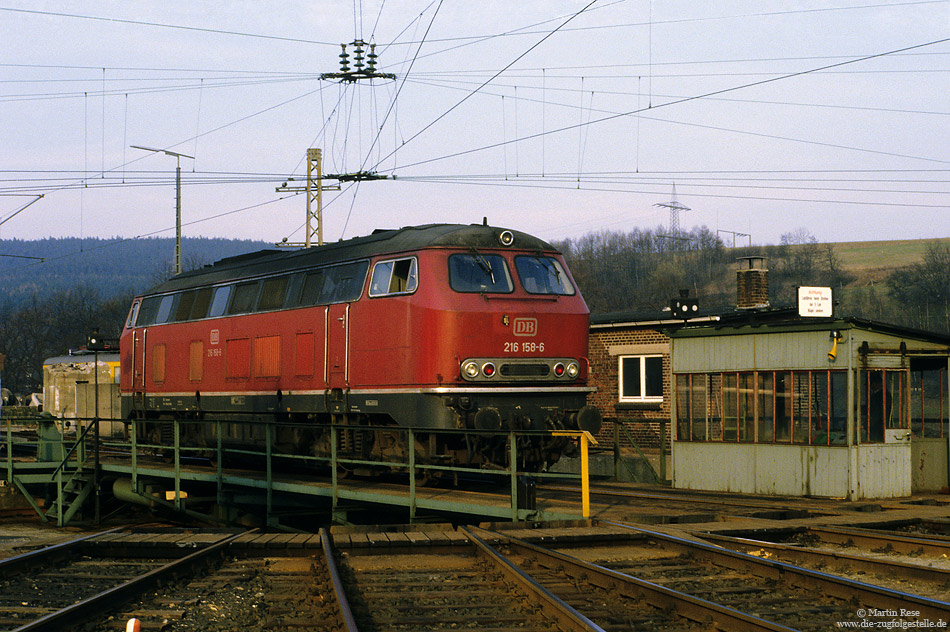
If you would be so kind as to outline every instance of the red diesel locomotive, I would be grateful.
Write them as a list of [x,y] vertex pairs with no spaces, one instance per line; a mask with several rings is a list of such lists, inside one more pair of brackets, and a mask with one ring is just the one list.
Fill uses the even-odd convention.
[[[124,417],[136,420],[147,441],[161,442],[162,420],[230,420],[251,418],[273,424],[279,449],[307,455],[329,455],[328,422],[354,426],[339,436],[339,453],[359,457],[406,458],[386,426],[416,427],[418,462],[447,462],[482,467],[506,463],[503,436],[425,433],[425,429],[582,429],[596,432],[601,423],[598,411],[586,405],[588,311],[560,254],[551,245],[524,233],[481,225],[430,225],[385,231],[302,251],[265,251],[234,257],[179,275],[134,300],[121,339],[121,395]],[[525,454],[535,468],[555,461],[568,443],[560,437],[534,438]],[[182,444],[215,446],[215,424],[182,424]],[[225,445],[262,444],[263,431],[234,423],[221,433]]]

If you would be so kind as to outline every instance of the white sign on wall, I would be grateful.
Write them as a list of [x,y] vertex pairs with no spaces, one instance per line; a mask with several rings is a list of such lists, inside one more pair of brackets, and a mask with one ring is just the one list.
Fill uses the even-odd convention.
[[833,312],[832,288],[828,287],[809,287],[803,286],[798,288],[798,312],[800,317],[833,317]]

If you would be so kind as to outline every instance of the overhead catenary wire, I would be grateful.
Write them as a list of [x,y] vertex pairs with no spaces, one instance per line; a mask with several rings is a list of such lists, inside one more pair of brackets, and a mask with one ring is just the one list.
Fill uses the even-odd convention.
[[[583,172],[583,167],[584,165],[581,159],[583,155],[580,148],[581,140],[585,133],[589,133],[592,128],[591,115],[592,113],[601,111],[600,109],[594,110],[592,102],[587,108],[588,112],[586,118],[584,115],[584,109],[583,89],[580,96],[580,112],[573,118],[578,124],[578,139],[579,144],[578,153],[578,158],[579,156],[577,171],[574,175],[578,183],[582,183],[586,185],[596,186],[602,184],[607,187],[620,187],[610,180],[604,180],[605,176],[599,178]],[[254,184],[255,182],[252,176],[245,179],[238,179],[228,180],[225,176],[217,180],[209,177],[202,180],[196,179],[189,183],[189,186],[198,186],[222,184],[228,183],[228,182],[236,184]],[[418,175],[420,179],[417,181],[423,181],[428,176],[423,172],[426,170],[421,170],[417,167],[412,167],[412,163],[408,161],[403,161],[407,163],[402,167],[409,175],[400,175],[400,179],[411,182],[416,175]],[[556,97],[552,100],[551,95],[560,90],[560,87],[553,85],[554,81],[548,81],[546,87],[546,94],[542,102],[549,106],[554,106],[557,100]],[[508,144],[514,143],[515,152],[517,154],[519,143],[515,141],[519,138],[517,131],[513,137],[503,132],[501,140],[506,143],[502,149],[506,150]],[[429,77],[434,78],[439,77],[437,73],[414,72],[407,80],[407,84],[413,84],[421,77]],[[371,154],[368,152],[364,152],[369,159],[378,161],[377,164],[381,163],[382,159],[379,155],[382,146],[377,144],[376,149],[376,153]],[[440,174],[444,177],[462,179],[469,177],[467,174],[458,172],[450,174]],[[531,88],[525,86],[522,81],[520,86],[522,89],[518,94],[518,96],[523,96],[528,95]],[[846,108],[846,105],[836,106],[828,104],[817,104],[816,107],[837,107]],[[552,173],[552,169],[547,169],[545,174],[553,179],[557,178],[556,174]],[[525,183],[530,182],[531,175],[529,174],[518,181],[521,183]],[[513,101],[516,109],[519,100],[523,103],[530,102],[530,99],[526,100],[517,99]],[[606,99],[602,100],[598,94],[598,103],[603,109]],[[113,76],[113,72],[110,68],[109,73],[109,84],[112,85]],[[667,121],[668,124],[690,124],[677,121]],[[135,183],[135,186],[149,186],[149,185],[141,181]],[[575,98],[570,106],[577,107],[578,98]],[[715,73],[718,74],[728,74],[731,76],[740,76],[736,73]],[[183,82],[178,82],[183,84],[181,89],[194,89],[194,85],[190,88],[184,86]],[[743,130],[724,130],[719,131],[728,131],[742,133]],[[900,4],[910,4],[908,3],[886,3],[889,6]],[[288,81],[296,81],[301,79],[287,77]],[[406,43],[405,41],[393,43],[396,45],[402,45]],[[667,97],[653,93],[658,98],[663,99]],[[92,183],[83,184],[83,188],[94,188],[87,185]],[[524,68],[519,70],[519,75],[524,75]],[[433,42],[438,40],[430,37],[427,41]],[[937,112],[936,115],[945,115],[948,113]],[[596,92],[602,92],[598,84]],[[801,142],[808,142],[801,139],[792,139]],[[864,5],[867,6],[882,6],[882,4],[880,3],[876,5]],[[483,88],[483,92],[487,93],[492,92]],[[395,113],[396,105],[392,105],[393,112]],[[413,38],[409,41],[418,41],[418,38]],[[453,86],[452,89],[466,89]],[[399,142],[394,142],[395,147],[399,146]],[[193,140],[197,143],[197,133]],[[518,86],[514,86],[514,90],[518,91]],[[404,152],[402,156],[407,156],[408,152]],[[598,79],[591,78],[590,81],[592,82]],[[201,94],[201,89],[199,86],[199,98]],[[559,186],[560,183],[554,182],[554,185]],[[393,155],[394,161],[398,154]],[[726,180],[717,180],[717,182],[723,182]],[[508,176],[506,167],[505,171],[505,175]],[[514,76],[509,73],[507,76],[510,77]],[[127,95],[127,92],[123,92],[122,95]],[[553,76],[553,71],[548,76]],[[717,19],[723,19],[720,15]],[[551,133],[557,133],[556,129]],[[356,4],[356,0],[354,0],[354,7]],[[97,68],[101,70],[101,67],[92,67]],[[395,84],[391,87],[396,88]],[[660,63],[655,65],[659,67]],[[607,93],[605,90],[604,92],[605,96]],[[395,99],[392,102],[397,103]],[[924,4],[922,3],[913,3],[916,4]],[[311,79],[314,75],[310,75]],[[93,92],[89,92],[89,94],[93,94]],[[716,97],[708,97],[712,99]],[[154,186],[158,186],[157,182]],[[594,90],[590,92],[593,94]],[[617,174],[622,173],[618,171]],[[167,178],[165,182],[167,185]],[[278,80],[275,76],[275,80]],[[323,94],[321,91],[321,97]],[[490,135],[488,138],[492,138]],[[439,177],[438,175],[434,177]],[[909,54],[913,53],[904,53]]]
[[[950,163],[950,161],[927,157],[877,150],[821,141],[737,129],[698,123],[694,123],[644,115],[643,112],[650,111],[650,107],[637,109],[637,120],[648,120],[738,134],[805,144],[901,158],[905,158],[943,163]],[[901,113],[925,114],[939,116],[948,116],[950,112],[916,111],[900,110]],[[840,107],[844,109],[869,109],[879,112],[879,108],[847,108],[846,106],[820,105],[814,107]],[[621,115],[607,110],[597,110],[603,114],[609,114],[608,118]],[[582,122],[575,127],[581,129],[590,125],[590,117],[586,123]],[[576,105],[563,102],[562,107],[574,109]],[[547,131],[542,130],[540,134],[526,138],[532,138],[547,135]],[[543,104],[544,101],[529,99],[524,100]],[[505,143],[526,140],[517,138],[510,141],[506,139]],[[686,97],[670,97],[680,101]],[[554,131],[565,131],[573,128],[568,128]]]
[[[482,88],[492,82],[495,78],[499,76],[552,36],[562,28],[597,2],[599,0],[593,0],[573,14],[560,24],[554,29],[547,33],[539,40],[511,61],[504,67],[464,97],[418,131],[403,143],[404,146],[409,143],[432,127],[450,113],[456,109]],[[388,155],[378,162],[376,167],[389,157]],[[393,152],[398,151],[394,149]]]
[[[746,19],[841,11],[860,11],[877,8],[889,8],[920,5],[943,4],[950,2],[950,0],[911,0],[906,2],[890,2],[807,9],[757,12],[741,14],[685,18],[672,18],[657,20],[650,19],[644,22],[632,22],[612,21],[606,24],[574,27],[565,29],[566,32],[598,31],[649,27],[653,25],[672,25],[727,20],[742,20]],[[427,56],[445,53],[472,44],[476,44],[500,38],[543,34],[547,30],[529,30],[534,28],[557,22],[567,16],[563,15],[526,26],[499,33],[446,38],[432,38],[429,43],[462,42],[455,46],[434,51]],[[626,2],[629,0],[616,0],[594,9],[606,8],[613,5]],[[410,40],[393,45],[412,46],[418,42]]]
[[[815,73],[840,66],[862,62],[896,53],[950,42],[950,38],[940,39],[845,61],[786,74],[776,77],[702,93],[669,101],[644,108],[639,108],[629,111],[606,116],[587,122],[588,125],[598,124],[629,116],[641,114],[646,111],[682,104],[766,84]],[[452,153],[404,165],[404,168],[416,166],[496,148],[498,144],[494,143],[479,147]],[[553,130],[544,133],[560,133],[575,129],[578,125],[572,124]],[[542,135],[537,133],[515,139],[506,142],[521,142],[532,139],[538,138]]]
[[[903,202],[897,202],[891,203],[878,200],[861,201],[857,200],[839,200],[831,198],[811,198],[805,199],[792,197],[731,195],[690,192],[690,197],[699,197],[721,199],[732,199],[755,200],[778,202],[813,203],[904,208],[950,209],[950,202],[943,204],[919,204]],[[563,186],[554,183],[547,177],[537,179],[544,184],[531,184],[527,182],[500,179],[493,182],[447,178],[441,179],[435,176],[424,180],[430,183],[440,183],[461,184],[479,186],[517,187],[524,188],[543,188],[569,190],[576,188],[573,180],[565,180]],[[654,195],[656,191],[647,189],[637,190],[600,187],[585,187],[585,191],[647,194]],[[410,181],[410,178],[400,178],[404,181]]]
[[339,45],[331,42],[244,32],[193,26],[168,24],[150,21],[125,19],[121,18],[83,15],[70,13],[7,7],[0,7],[0,11],[12,12],[84,20],[105,22],[117,24],[153,27],[159,28],[199,32],[211,34],[227,35],[310,44],[333,46]]
[[[392,111],[400,93],[405,83],[405,77],[404,77],[392,100],[384,118],[374,138],[373,143],[368,152],[365,156],[361,165],[360,171],[364,171],[370,157],[369,153],[376,144],[381,135],[383,127],[388,119]],[[413,60],[410,64],[405,76],[409,75],[416,58],[437,16],[442,5],[442,0],[440,0],[436,8],[415,54]],[[344,223],[341,235],[345,235],[355,203],[356,196],[359,191],[359,181],[357,181],[357,185],[354,192],[353,201]]]
[[[205,33],[212,34],[320,45],[335,47],[339,44],[334,42],[221,29],[101,16],[84,15],[71,13],[9,7],[0,7],[0,11],[83,20]],[[876,8],[889,8],[919,5],[944,4],[950,0],[907,0],[899,2],[882,2],[840,6],[752,12],[731,15],[684,18],[675,18],[654,21],[653,24],[676,24],[753,18],[842,11],[858,11]],[[611,24],[580,27],[571,30],[596,30],[646,25],[646,23],[615,23]],[[433,43],[447,41],[480,40],[490,37],[500,37],[496,34],[433,39]],[[522,29],[531,28],[562,19],[557,16]],[[530,35],[540,33],[535,31],[520,30],[506,34]],[[415,40],[391,44],[396,45],[414,46],[419,43]],[[610,5],[625,2],[628,0],[617,0]]]

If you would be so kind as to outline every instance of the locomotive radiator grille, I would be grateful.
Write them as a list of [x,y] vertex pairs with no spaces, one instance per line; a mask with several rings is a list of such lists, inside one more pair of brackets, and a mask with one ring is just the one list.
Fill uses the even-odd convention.
[[551,369],[547,364],[539,363],[507,363],[500,366],[499,371],[502,376],[515,378],[520,377],[546,377],[551,373]]

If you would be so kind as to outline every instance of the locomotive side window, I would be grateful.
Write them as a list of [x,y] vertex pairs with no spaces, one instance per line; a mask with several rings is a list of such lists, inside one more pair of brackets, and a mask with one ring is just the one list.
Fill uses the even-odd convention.
[[248,313],[252,311],[257,298],[259,283],[256,281],[238,284],[234,287],[233,296],[228,312],[229,315]]
[[414,292],[417,286],[417,266],[415,257],[379,262],[374,267],[369,293],[373,297],[397,294],[405,294]]
[[515,264],[522,286],[528,293],[539,294],[573,295],[575,291],[563,269],[558,261],[549,257],[533,256],[516,256]]
[[166,295],[161,298],[158,307],[157,314],[155,320],[155,324],[160,324],[168,322],[171,315],[173,303],[177,295]]
[[282,277],[271,278],[263,280],[261,295],[257,307],[257,311],[263,311],[279,309],[284,306],[284,299],[286,295],[289,278],[287,275]]
[[486,255],[476,252],[454,254],[449,257],[449,273],[450,287],[457,292],[486,292],[509,293],[513,291],[512,281],[504,258],[499,255],[490,254]]
[[297,304],[299,306],[309,306],[318,304],[326,276],[323,268],[306,273]]
[[211,317],[218,317],[224,314],[231,291],[231,286],[220,286],[222,287],[215,288],[213,298],[208,316]]
[[368,260],[331,267],[327,269],[327,276],[320,299],[320,303],[350,302],[358,299],[362,292],[364,282],[369,265]]
[[195,296],[189,317],[192,320],[205,318],[207,316],[212,296],[212,288],[202,288],[195,291]]
[[194,303],[197,292],[196,290],[192,290],[183,293],[180,298],[178,304],[173,320],[177,322],[188,320]]

